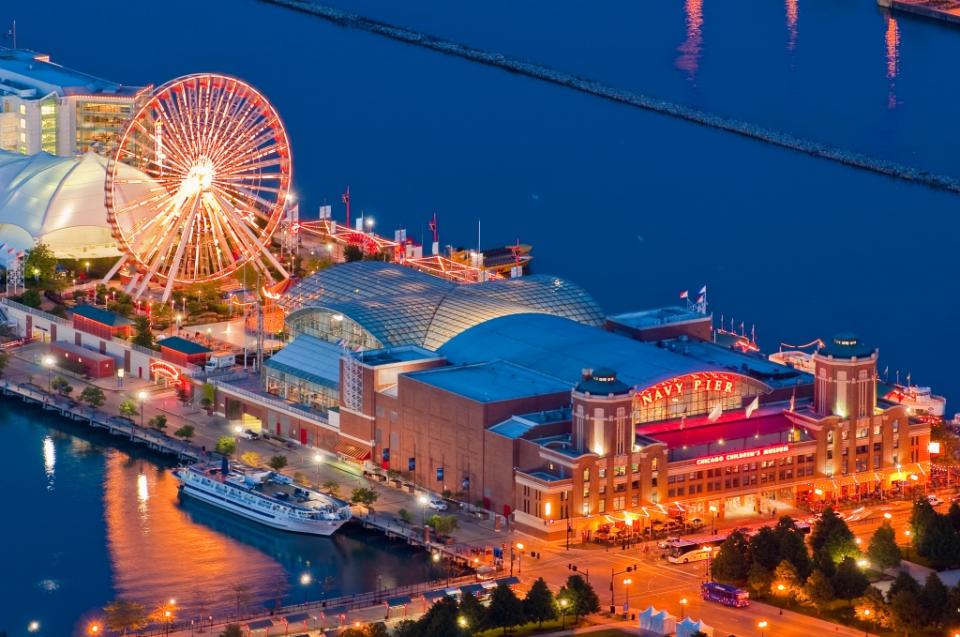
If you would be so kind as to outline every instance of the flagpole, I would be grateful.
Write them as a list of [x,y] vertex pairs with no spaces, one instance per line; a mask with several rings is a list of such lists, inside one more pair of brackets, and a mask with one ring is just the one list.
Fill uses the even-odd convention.
[[14,50],[17,50],[17,41],[16,24],[16,20],[14,19],[12,23],[12,30],[13,46]]

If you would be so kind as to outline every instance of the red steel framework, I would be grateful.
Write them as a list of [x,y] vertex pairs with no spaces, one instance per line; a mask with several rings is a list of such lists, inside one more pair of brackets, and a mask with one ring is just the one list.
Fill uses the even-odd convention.
[[174,285],[221,280],[249,263],[270,286],[289,276],[271,250],[272,237],[281,220],[288,200],[292,169],[290,145],[281,118],[260,92],[241,80],[220,74],[196,74],[175,79],[159,87],[130,120],[107,167],[105,200],[114,235],[125,255],[108,276],[113,276],[125,262],[135,272],[127,290],[140,297],[153,279],[164,283],[163,300],[168,298]]

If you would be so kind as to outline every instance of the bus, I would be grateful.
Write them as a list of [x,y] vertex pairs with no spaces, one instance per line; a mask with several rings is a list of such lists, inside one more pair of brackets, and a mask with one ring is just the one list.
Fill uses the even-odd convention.
[[713,536],[704,536],[675,540],[668,542],[666,547],[667,553],[667,560],[672,563],[680,564],[709,559],[712,555],[725,540],[727,536],[715,535]]
[[739,608],[749,606],[749,592],[731,585],[728,585],[715,582],[707,582],[702,585],[701,590],[702,598],[706,601],[713,601],[726,606]]

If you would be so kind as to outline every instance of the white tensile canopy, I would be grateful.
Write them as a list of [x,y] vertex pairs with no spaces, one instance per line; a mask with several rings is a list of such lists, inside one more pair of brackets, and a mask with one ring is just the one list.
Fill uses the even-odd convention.
[[702,621],[696,621],[688,617],[676,625],[676,637],[691,637],[699,633],[703,633],[709,637],[713,637],[714,633],[714,629],[706,624]]
[[668,635],[675,632],[676,625],[674,616],[664,610],[658,610],[654,607],[650,606],[640,614],[640,628],[656,635]]

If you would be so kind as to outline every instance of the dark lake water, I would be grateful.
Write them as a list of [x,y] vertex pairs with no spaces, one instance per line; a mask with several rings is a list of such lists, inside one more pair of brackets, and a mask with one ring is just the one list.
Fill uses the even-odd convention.
[[162,459],[130,448],[114,448],[115,440],[4,399],[0,403],[0,445],[6,457],[7,500],[0,533],[5,547],[0,588],[0,628],[13,636],[25,635],[29,621],[40,621],[41,635],[64,637],[83,627],[107,601],[121,597],[139,600],[151,609],[173,596],[184,617],[229,613],[236,607],[234,587],[240,581],[249,583],[249,607],[270,606],[277,597],[292,603],[414,583],[435,575],[426,556],[348,525],[330,539],[276,532],[189,499],[179,501],[175,479]]

